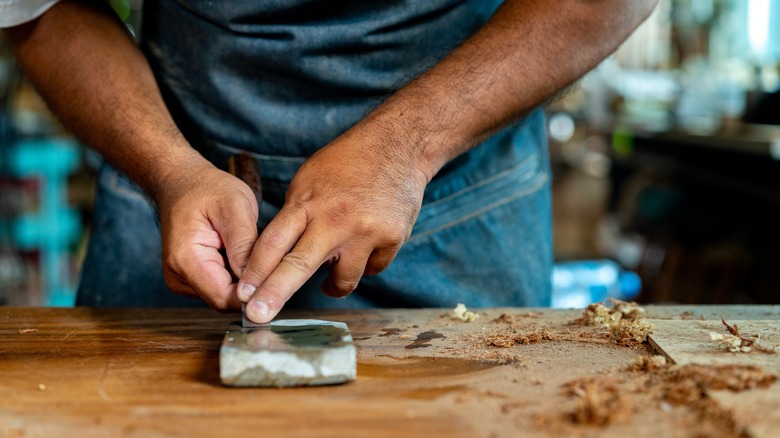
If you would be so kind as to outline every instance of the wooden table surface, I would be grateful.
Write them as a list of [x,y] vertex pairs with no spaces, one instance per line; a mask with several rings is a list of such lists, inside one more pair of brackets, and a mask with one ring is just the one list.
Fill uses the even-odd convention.
[[[55,436],[242,436],[248,433],[266,436],[521,436],[538,436],[582,434],[586,436],[689,436],[696,426],[696,415],[683,406],[670,408],[658,403],[648,410],[636,404],[629,417],[604,426],[568,424],[577,401],[563,389],[567,381],[588,376],[619,375],[637,356],[653,354],[650,347],[628,348],[596,340],[585,342],[574,336],[502,349],[486,344],[486,338],[509,328],[505,314],[512,318],[511,332],[543,330],[569,334],[569,323],[581,312],[528,309],[480,309],[480,319],[472,324],[450,319],[448,309],[287,312],[286,317],[309,317],[348,322],[358,349],[358,381],[338,386],[287,389],[227,388],[219,383],[218,349],[229,323],[238,319],[238,315],[223,315],[207,309],[0,308],[0,437]],[[649,307],[650,319],[701,319],[780,320],[779,306],[725,307]]]

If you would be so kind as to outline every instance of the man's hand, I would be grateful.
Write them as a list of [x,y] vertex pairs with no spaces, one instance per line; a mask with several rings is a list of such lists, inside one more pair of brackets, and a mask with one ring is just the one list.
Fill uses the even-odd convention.
[[350,131],[316,153],[299,169],[290,185],[283,208],[260,235],[239,283],[238,294],[242,301],[248,302],[247,316],[255,322],[269,322],[288,300],[321,265],[328,264],[331,272],[323,285],[324,293],[341,298],[354,290],[363,274],[375,274],[386,268],[409,236],[420,210],[424,190],[428,180],[412,158],[398,153],[402,150],[386,138],[387,143],[382,144]]
[[212,307],[219,310],[234,310],[241,307],[236,294],[236,285],[233,281],[220,250],[225,249],[229,266],[236,275],[241,275],[257,238],[258,205],[253,193],[247,185],[238,179],[205,163],[194,169],[186,169],[185,175],[169,178],[165,186],[156,191],[161,220],[163,260],[163,270],[166,283],[171,290],[181,294],[198,296]]

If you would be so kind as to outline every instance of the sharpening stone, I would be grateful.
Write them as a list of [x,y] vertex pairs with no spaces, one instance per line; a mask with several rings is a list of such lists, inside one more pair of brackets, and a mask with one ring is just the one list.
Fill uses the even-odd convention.
[[356,380],[356,350],[346,323],[308,319],[274,320],[267,324],[231,324],[220,349],[220,378],[223,385],[239,387],[282,387],[337,384]]

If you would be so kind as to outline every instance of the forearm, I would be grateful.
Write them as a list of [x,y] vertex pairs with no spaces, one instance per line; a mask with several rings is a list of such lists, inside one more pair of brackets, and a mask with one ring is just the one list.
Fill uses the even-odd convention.
[[176,126],[167,110],[148,64],[142,54],[128,37],[122,26],[108,10],[74,1],[65,1],[55,6],[36,21],[6,30],[6,35],[22,68],[61,121],[80,138],[99,152],[110,162],[121,169],[154,196],[173,178],[178,177],[175,170],[191,166],[206,166],[205,160],[191,148]]
[[544,0],[510,0],[505,3],[481,30],[440,63],[394,95],[355,128],[366,138],[377,137],[377,144],[386,144],[388,137],[398,146],[387,150],[413,160],[428,180],[448,161],[546,101],[594,67],[607,56],[649,15],[657,0],[573,0],[564,2]]

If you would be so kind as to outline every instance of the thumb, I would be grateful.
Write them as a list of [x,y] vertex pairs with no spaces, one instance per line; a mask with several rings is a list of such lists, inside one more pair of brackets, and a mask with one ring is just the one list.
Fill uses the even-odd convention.
[[257,202],[251,194],[242,193],[249,190],[247,186],[245,189],[223,201],[217,213],[212,220],[212,224],[221,237],[230,267],[233,273],[240,278],[248,262],[254,245],[258,237],[257,223],[258,217],[258,207]]

